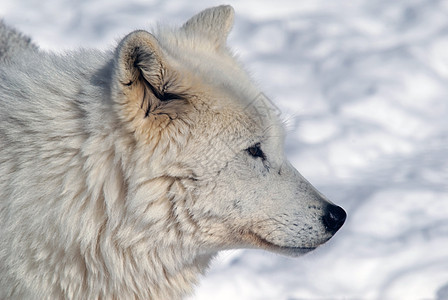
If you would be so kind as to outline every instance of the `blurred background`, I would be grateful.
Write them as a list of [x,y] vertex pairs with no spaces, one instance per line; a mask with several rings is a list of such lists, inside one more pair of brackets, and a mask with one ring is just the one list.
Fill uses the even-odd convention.
[[295,167],[332,201],[344,207],[348,213],[347,223],[330,242],[312,253],[297,259],[287,258],[261,251],[243,250],[223,252],[214,262],[192,299],[448,299],[448,5],[448,1],[428,0],[376,0],[329,1],[319,0],[233,1],[127,0],[38,0],[1,0],[0,17],[33,38],[42,49],[60,52],[78,47],[112,49],[120,38],[134,29],[150,29],[159,22],[178,27],[194,14],[207,7],[222,4],[231,4],[236,10],[235,24],[229,42],[264,93],[280,108],[288,130],[286,152]]

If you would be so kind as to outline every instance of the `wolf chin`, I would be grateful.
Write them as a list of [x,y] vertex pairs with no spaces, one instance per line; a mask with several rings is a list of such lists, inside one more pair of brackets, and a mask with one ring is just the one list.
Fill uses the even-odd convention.
[[284,129],[274,109],[264,109],[268,103],[226,46],[226,40],[233,23],[233,9],[227,5],[203,10],[177,29],[160,27],[153,32],[135,31],[124,37],[113,51],[81,50],[58,55],[41,51],[26,37],[0,22],[0,299],[177,299],[192,293],[192,287],[219,250],[241,248],[259,248],[287,255],[296,256],[311,251],[331,238],[344,222],[346,215],[343,209],[331,203],[295,170],[283,155]]

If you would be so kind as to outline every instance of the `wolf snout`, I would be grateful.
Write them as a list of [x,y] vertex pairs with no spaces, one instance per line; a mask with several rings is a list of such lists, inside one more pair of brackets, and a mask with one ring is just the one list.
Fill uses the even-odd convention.
[[327,206],[325,214],[323,217],[323,222],[328,232],[334,233],[340,229],[344,223],[346,219],[346,213],[344,209],[338,206],[331,204]]

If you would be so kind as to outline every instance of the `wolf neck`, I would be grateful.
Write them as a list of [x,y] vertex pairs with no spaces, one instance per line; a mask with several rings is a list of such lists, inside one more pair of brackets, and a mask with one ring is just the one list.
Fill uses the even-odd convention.
[[[107,269],[104,274],[108,274],[107,279],[103,278],[94,279],[94,282],[98,283],[105,280],[104,285],[108,287],[104,293],[96,294],[92,293],[92,298],[117,299],[180,299],[184,296],[192,293],[198,277],[207,266],[212,256],[200,256],[179,262],[182,256],[171,249],[160,249],[154,248],[145,252],[140,251],[144,249],[129,249],[105,254],[104,263]],[[112,256],[117,256],[118,261],[110,263],[115,258]]]
[[[176,179],[159,178],[150,179],[143,182],[135,182],[126,168],[132,168],[131,173],[145,172],[138,166],[133,166],[128,162],[121,161],[118,157],[125,157],[119,152],[128,151],[135,146],[128,137],[116,130],[97,137],[95,140],[86,140],[82,148],[85,159],[84,170],[88,169],[89,175],[93,182],[89,187],[90,200],[83,213],[93,215],[87,219],[96,219],[96,225],[88,227],[82,225],[78,233],[80,237],[90,236],[92,237],[79,252],[79,262],[88,262],[90,270],[86,270],[86,283],[77,283],[81,285],[86,284],[91,294],[90,298],[123,299],[178,299],[191,293],[199,275],[203,273],[214,254],[201,254],[197,252],[197,244],[190,240],[189,244],[182,242],[182,235],[188,233],[182,228],[178,228],[176,217],[182,217],[182,212],[176,212],[176,202],[183,199],[168,199],[166,194],[179,195],[174,189],[183,187]],[[105,290],[97,290],[95,286],[106,286]],[[152,197],[148,197],[148,190],[154,190]],[[189,227],[194,232],[194,224]],[[103,149],[98,149],[99,144]]]
[[[99,251],[97,258],[98,270],[88,270],[89,282],[92,286],[90,299],[102,298],[107,299],[179,299],[186,295],[191,294],[199,276],[207,267],[213,255],[199,255],[195,256],[180,249],[176,249],[177,244],[170,247],[153,245],[149,250],[146,243],[127,248],[120,248],[120,246],[112,246],[110,241],[105,238],[99,238],[105,240],[100,242]],[[104,291],[95,291],[95,285],[106,287]]]

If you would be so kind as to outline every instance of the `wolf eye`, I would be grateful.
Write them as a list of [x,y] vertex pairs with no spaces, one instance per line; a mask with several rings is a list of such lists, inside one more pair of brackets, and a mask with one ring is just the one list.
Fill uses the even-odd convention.
[[263,161],[264,160],[266,159],[265,155],[261,149],[260,147],[260,143],[258,143],[254,145],[246,149],[246,150],[252,157],[256,158],[260,157]]

